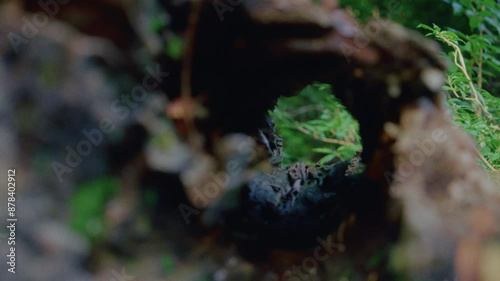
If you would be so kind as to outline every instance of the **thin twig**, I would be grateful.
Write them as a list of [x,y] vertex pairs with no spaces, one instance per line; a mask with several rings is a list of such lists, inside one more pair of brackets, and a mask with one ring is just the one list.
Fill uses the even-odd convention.
[[[192,69],[195,39],[203,3],[203,0],[192,0],[190,12],[188,18],[188,22],[185,34],[185,45],[182,64],[181,75],[181,97],[187,101],[192,100]],[[186,123],[188,140],[193,146],[196,143],[195,136],[194,116],[190,114],[184,114],[184,122]]]
[[[466,69],[465,61],[458,45],[454,43],[445,36],[439,34],[439,37],[446,43],[454,49],[454,62],[456,66],[460,69],[468,81],[468,84],[473,94],[473,99],[480,108],[487,116],[491,118],[491,115],[483,104],[480,98],[480,95],[475,88],[471,78],[467,72],[467,67]],[[481,113],[476,110],[476,115],[481,118]]]
[[328,138],[321,138],[315,133],[314,133],[299,125],[300,126],[296,126],[295,128],[307,135],[309,135],[313,137],[315,139],[320,140],[327,143],[332,143],[347,146],[353,146],[357,144],[353,143],[343,140]]
[[480,152],[476,147],[476,151],[479,156],[479,157],[491,171],[497,172],[497,171],[491,163],[489,163],[489,162]]

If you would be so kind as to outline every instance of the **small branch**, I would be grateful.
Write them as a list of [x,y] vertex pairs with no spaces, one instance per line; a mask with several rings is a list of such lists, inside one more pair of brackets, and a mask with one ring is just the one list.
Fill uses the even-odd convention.
[[181,96],[187,99],[191,98],[192,94],[191,86],[193,56],[194,50],[194,43],[200,17],[201,10],[202,4],[202,0],[192,0],[190,12],[188,17],[188,21],[187,28],[185,34],[185,46],[182,64],[181,77]]
[[[460,69],[468,81],[468,84],[473,94],[473,99],[478,107],[490,118],[492,117],[490,113],[487,110],[485,106],[480,99],[480,95],[474,86],[471,78],[467,72],[467,67],[466,69],[465,61],[458,45],[457,45],[451,41],[445,36],[438,34],[439,38],[440,38],[446,43],[454,49],[454,62],[456,66]],[[476,111],[476,116],[481,117],[480,111]]]
[[[192,70],[194,47],[195,39],[203,3],[203,0],[191,0],[191,9],[188,18],[188,22],[185,34],[185,46],[182,64],[181,75],[181,98],[187,101],[192,100]],[[191,144],[196,146],[196,142],[195,137],[196,131],[194,123],[194,117],[190,114],[184,114],[184,121],[186,124],[187,134],[188,140]]]
[[449,75],[447,75],[447,82],[450,87],[451,90],[454,95],[458,98],[460,98],[460,97],[457,92],[454,86],[453,85],[453,84]]
[[321,138],[316,134],[312,132],[301,126],[296,126],[295,128],[307,135],[309,135],[313,137],[315,139],[320,140],[326,143],[331,143],[348,146],[353,146],[357,144],[343,140],[328,138]]
[[317,111],[319,112],[323,110],[324,108],[323,106],[317,105],[311,105],[307,106],[303,106],[294,111],[290,111],[289,114],[293,117],[295,117],[311,111]]
[[489,164],[489,162],[480,152],[476,147],[476,151],[479,156],[479,157],[491,171],[498,172],[490,162]]

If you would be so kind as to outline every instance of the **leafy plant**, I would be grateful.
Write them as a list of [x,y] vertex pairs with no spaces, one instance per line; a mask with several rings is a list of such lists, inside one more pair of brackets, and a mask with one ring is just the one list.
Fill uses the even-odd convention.
[[[498,25],[500,18],[500,4],[494,1],[484,0],[461,0],[453,2],[455,7],[459,6],[469,17],[469,23],[471,30],[475,31],[475,34],[467,35],[449,28],[445,30],[436,25],[430,26],[422,24],[418,26],[431,32],[427,35],[433,36],[451,49],[447,56],[454,62],[448,73],[444,90],[449,91],[448,104],[453,113],[453,118],[457,125],[465,129],[475,140],[478,145],[479,157],[484,166],[489,170],[496,171],[500,170],[500,99],[492,95],[486,88],[485,82],[500,76],[500,61],[496,58],[500,57],[500,48],[496,47],[500,42],[500,29]],[[494,90],[498,87],[493,85],[488,88]]]
[[[448,24],[452,23],[463,32],[450,28],[443,30],[437,25],[430,26],[423,24],[417,25],[442,42],[453,63],[449,70],[444,90],[449,92],[448,103],[457,125],[463,128],[474,138],[478,145],[478,154],[484,166],[491,171],[500,170],[500,100],[494,96],[500,96],[500,84],[495,80],[500,74],[500,32],[500,4],[493,0],[459,0],[404,2],[385,0],[372,1],[359,0],[346,3],[340,1],[344,6],[349,5],[354,14],[363,18],[371,17],[375,10],[393,12],[387,16],[410,27],[415,27],[414,22],[425,22],[432,18]],[[280,99],[275,110],[270,113],[276,124],[277,132],[284,138],[284,164],[299,161],[326,163],[335,159],[346,159],[352,157],[354,152],[361,149],[357,123],[339,102],[332,96],[330,86],[322,84],[314,84],[307,87],[296,97]],[[432,12],[423,18],[415,11],[421,11],[427,4],[440,11],[447,10],[446,17],[432,16]],[[450,11],[455,11],[455,18],[451,17]]]
[[364,20],[373,17],[378,17],[392,20],[414,30],[418,24],[424,22],[434,22],[439,25],[448,25],[452,22],[456,28],[465,32],[468,32],[467,20],[464,15],[454,15],[452,7],[446,1],[426,0],[412,1],[390,0],[341,0],[340,5],[351,11],[356,18]]
[[338,100],[333,96],[330,85],[317,83],[308,86],[297,96],[286,98],[280,98],[276,107],[270,114],[275,122],[277,133],[283,136],[284,164],[289,164],[298,161],[326,163],[335,160],[351,159],[355,152],[361,149],[358,123]]

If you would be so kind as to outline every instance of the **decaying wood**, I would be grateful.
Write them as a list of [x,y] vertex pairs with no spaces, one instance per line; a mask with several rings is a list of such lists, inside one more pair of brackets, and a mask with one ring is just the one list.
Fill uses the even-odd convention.
[[454,269],[458,280],[492,280],[491,269],[480,271],[481,265],[490,263],[482,257],[487,245],[500,235],[500,196],[498,186],[494,186],[484,172],[478,165],[476,159],[477,155],[474,143],[463,131],[453,126],[443,106],[435,105],[424,99],[413,105],[408,105],[402,113],[395,137],[396,141],[393,146],[396,168],[391,188],[394,199],[401,200],[403,207],[403,221],[413,236],[400,244],[400,256],[404,258],[405,267],[415,275],[421,276],[424,272],[430,280],[450,277],[441,275],[445,268]]
[[[222,23],[210,1],[206,2],[201,12],[194,47],[191,86],[194,96],[203,96],[210,114],[208,120],[201,120],[198,128],[207,141],[207,150],[211,151],[222,135],[242,132],[256,137],[259,129],[265,127],[266,110],[271,109],[279,96],[292,94],[303,86],[315,81],[331,83],[335,93],[359,122],[366,170],[362,178],[343,199],[350,212],[349,227],[334,235],[337,242],[341,238],[346,251],[333,257],[339,268],[357,268],[360,279],[391,280],[388,271],[411,276],[415,280],[491,280],[483,263],[487,245],[500,236],[500,195],[477,164],[475,145],[464,132],[453,126],[443,104],[444,63],[437,44],[392,22],[375,19],[362,26],[343,10],[314,4],[310,1],[251,0],[243,2],[225,14]],[[384,261],[372,269],[366,269],[367,260],[380,251],[387,251]],[[397,246],[395,251],[389,251],[393,244]]]

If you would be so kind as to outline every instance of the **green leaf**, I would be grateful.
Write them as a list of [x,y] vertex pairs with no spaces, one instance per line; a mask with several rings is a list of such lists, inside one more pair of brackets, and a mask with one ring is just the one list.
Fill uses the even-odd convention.
[[479,26],[480,22],[480,18],[476,17],[470,17],[469,20],[469,24],[471,28],[471,29],[475,29]]

